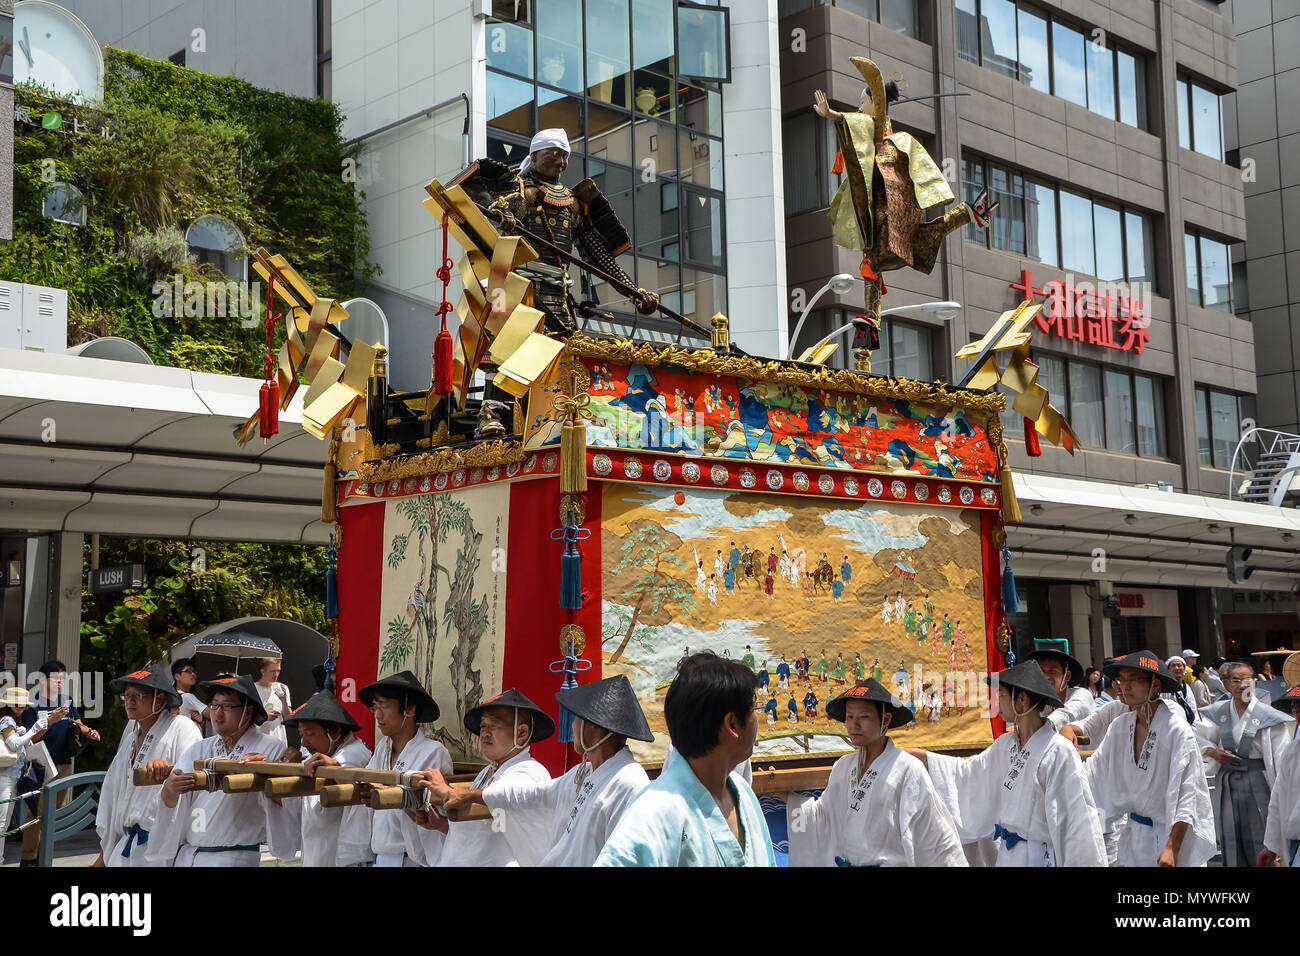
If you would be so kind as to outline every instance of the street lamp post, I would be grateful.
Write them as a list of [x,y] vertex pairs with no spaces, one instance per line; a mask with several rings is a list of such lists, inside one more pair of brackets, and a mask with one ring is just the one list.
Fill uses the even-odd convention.
[[853,275],[841,273],[834,276],[816,292],[803,309],[789,342],[784,358],[788,360],[792,357],[795,344],[808,316],[818,299],[827,291],[832,291],[837,295],[844,295],[851,291],[857,281]]
[[[919,304],[899,306],[881,311],[882,320],[885,316],[908,311],[919,311],[935,313],[944,322],[951,321],[963,307],[960,303],[953,301],[940,301]],[[822,345],[850,330],[857,327],[852,321],[833,331],[814,344],[809,351],[814,353]]]

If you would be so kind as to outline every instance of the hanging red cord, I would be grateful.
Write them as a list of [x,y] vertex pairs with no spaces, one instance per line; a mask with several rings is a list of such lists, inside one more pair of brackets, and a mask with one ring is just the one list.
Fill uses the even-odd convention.
[[264,382],[261,387],[259,397],[259,432],[264,439],[268,439],[278,433],[278,420],[280,400],[280,391],[275,372],[275,358],[273,348],[273,339],[276,323],[280,317],[274,313],[274,274],[270,275],[268,283],[267,308],[264,323],[267,335],[267,347],[264,365]]
[[435,273],[442,283],[442,300],[436,314],[441,318],[441,329],[436,337],[433,357],[434,363],[432,386],[432,391],[439,396],[445,396],[453,393],[454,354],[452,337],[447,326],[447,315],[453,307],[447,297],[447,289],[451,275],[452,261],[448,255],[448,217],[445,212],[442,221],[442,265]]

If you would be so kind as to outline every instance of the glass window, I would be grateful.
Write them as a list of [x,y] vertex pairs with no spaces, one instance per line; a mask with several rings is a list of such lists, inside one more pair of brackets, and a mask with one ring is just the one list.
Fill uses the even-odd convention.
[[1055,95],[1085,107],[1088,103],[1087,95],[1085,39],[1082,33],[1054,20],[1052,24],[1054,88]]
[[492,9],[491,14],[493,18],[526,22],[530,21],[530,14],[531,0],[492,0]]
[[1056,204],[1054,188],[1048,184],[1026,180],[1024,205],[1026,241],[1026,255],[1053,267],[1058,264]]
[[835,5],[842,9],[848,10],[860,16],[870,19],[876,19],[877,9],[877,0],[835,0]]
[[1240,421],[1238,399],[1236,395],[1210,390],[1210,428],[1214,463],[1215,467],[1229,468],[1240,436]]
[[1040,366],[1038,383],[1048,390],[1050,403],[1063,412],[1068,409],[1067,398],[1065,392],[1067,385],[1066,361],[1062,358],[1050,356],[1044,356],[1034,357],[1034,361]]
[[650,120],[637,120],[634,124],[634,165],[645,174],[652,173],[656,176],[678,176],[677,140],[677,131],[674,126]]
[[1095,275],[1092,203],[1090,199],[1064,190],[1059,190],[1062,250],[1061,268],[1088,275]]
[[487,124],[491,127],[512,132],[530,139],[536,129],[533,119],[534,88],[532,84],[507,77],[489,70],[486,76]]
[[587,108],[587,138],[586,151],[589,156],[626,165],[633,165],[633,156],[630,118],[628,114],[590,102]]
[[1162,383],[1157,379],[1143,375],[1134,375],[1137,419],[1138,453],[1143,456],[1152,457],[1167,457],[1164,400]]
[[700,132],[718,136],[722,136],[722,99],[720,93],[683,84],[678,85],[677,107],[679,112],[677,120],[680,124]]
[[1231,297],[1231,266],[1228,245],[1203,236],[1199,238],[1200,250],[1200,272],[1202,295],[1202,303],[1204,307],[1227,312],[1232,312]]
[[1232,299],[1234,312],[1241,317],[1250,311],[1248,292],[1247,269],[1245,261],[1233,262],[1232,269]]
[[536,22],[538,79],[550,85],[559,87],[578,94],[584,89],[582,47],[583,27],[581,11],[581,0],[550,0],[538,5]]
[[682,313],[707,327],[713,315],[719,312],[727,313],[726,281],[724,276],[687,267],[682,269],[682,285],[685,301]]
[[1185,238],[1185,255],[1187,278],[1186,283],[1189,303],[1193,305],[1201,305],[1202,301],[1200,289],[1200,272],[1197,253],[1197,245],[1195,236],[1188,234]]
[[515,23],[489,20],[486,35],[487,63],[489,67],[528,77],[533,79],[533,36],[531,31]]
[[[700,186],[705,186],[719,190],[723,189],[723,151],[721,141],[681,128],[678,145],[681,178]],[[815,188],[819,177],[814,175],[807,177],[813,179]]]
[[880,0],[880,21],[883,26],[889,29],[911,37],[917,37],[917,0]]
[[788,216],[824,207],[825,184],[829,175],[823,149],[822,124],[829,125],[814,113],[808,112],[787,119],[783,124],[783,161],[785,208]]
[[186,232],[186,243],[199,262],[211,263],[232,280],[244,281],[247,277],[247,252],[244,238],[237,228],[224,216],[209,214],[196,219]]
[[1104,281],[1115,282],[1124,281],[1125,275],[1122,217],[1119,209],[1097,202],[1093,202],[1093,215],[1096,252],[1096,269],[1093,274]]
[[1024,218],[1024,183],[1021,175],[1003,167],[990,164],[990,185],[991,197],[1000,203],[993,211],[992,227],[993,233],[992,243],[994,248],[1023,255],[1025,251]]
[[1048,23],[1046,18],[1022,7],[1018,11],[1019,60],[1020,80],[1033,88],[1047,93],[1051,93],[1050,63],[1048,43]]
[[[973,204],[979,193],[985,185],[985,170],[983,160],[972,156],[963,156],[962,162],[963,198],[966,203]],[[965,233],[967,240],[987,246],[987,230],[978,228],[973,222],[967,225]]]
[[1192,141],[1194,150],[1219,160],[1223,160],[1223,154],[1219,96],[1211,91],[1197,84],[1192,84]]
[[1114,51],[1102,43],[1088,42],[1087,53],[1088,106],[1091,111],[1112,119],[1115,119],[1115,66]]
[[1176,93],[1178,117],[1179,144],[1181,148],[1191,148],[1191,128],[1189,107],[1190,103],[1190,89],[1187,81],[1181,78],[1176,81]]
[[1117,49],[1119,118],[1123,122],[1145,130],[1147,124],[1145,86],[1145,60]]
[[635,222],[634,243],[641,257],[652,257],[657,260],[677,260],[679,256],[680,231],[678,211],[676,207],[665,209],[661,182],[642,182],[638,169],[634,170],[635,180]]
[[679,69],[682,76],[710,80],[724,81],[731,77],[727,54],[728,14],[727,8],[701,8],[679,4],[677,13]]
[[722,207],[721,198],[711,196],[683,187],[681,191],[681,201],[684,208],[686,240],[686,261],[714,268],[721,268],[723,258]]
[[957,45],[959,57],[973,63],[979,63],[979,43],[980,24],[976,11],[976,0],[955,0]]
[[889,319],[890,356],[889,373],[896,377],[927,380],[932,378],[932,337],[929,328]]
[[1084,445],[1096,448],[1105,447],[1104,408],[1100,370],[1097,366],[1072,363],[1069,370],[1069,420]]
[[1112,451],[1128,454],[1136,454],[1133,412],[1132,378],[1127,371],[1106,370],[1104,374],[1106,447]]
[[627,108],[632,106],[630,65],[629,10],[627,0],[586,0],[586,45],[587,91],[590,98]]
[[1125,213],[1125,233],[1128,279],[1131,284],[1144,283],[1154,286],[1153,247],[1150,216],[1129,211]]
[[981,0],[980,6],[981,22],[983,29],[983,66],[1015,78],[1018,72],[1016,21],[1016,9],[1012,0]]
[[[636,175],[632,169],[595,160],[590,160],[588,173],[602,193],[609,201],[619,219],[630,235],[634,235],[634,196],[633,185]],[[597,301],[603,302],[620,298],[621,294],[608,289],[604,283],[596,281]],[[620,257],[619,264],[632,276],[634,266],[630,257]]]
[[632,0],[632,22],[635,105],[639,112],[670,119],[675,107],[674,84],[674,45],[671,31],[664,29],[664,25],[671,22],[673,14],[673,0]]
[[[539,87],[537,94],[538,129],[559,127],[565,129],[572,146],[579,151],[584,150],[585,130],[582,98]],[[562,179],[565,184],[572,186],[583,178],[580,163],[571,161]]]
[[1196,398],[1196,421],[1199,463],[1203,465],[1212,465],[1211,444],[1209,429],[1208,409],[1209,399],[1207,390],[1198,386],[1195,390]]

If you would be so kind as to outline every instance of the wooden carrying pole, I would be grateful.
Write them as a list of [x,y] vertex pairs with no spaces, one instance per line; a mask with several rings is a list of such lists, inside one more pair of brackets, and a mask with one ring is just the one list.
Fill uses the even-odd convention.
[[799,790],[820,790],[826,787],[831,769],[829,765],[820,767],[797,767],[763,771],[755,767],[753,773],[753,789],[756,794],[785,792]]
[[302,797],[319,795],[324,787],[324,781],[309,777],[273,777],[265,780],[264,794],[268,797],[277,799]]
[[321,806],[327,808],[360,805],[368,805],[368,798],[363,799],[361,794],[365,789],[359,784],[349,783],[326,785],[321,788],[320,793]]

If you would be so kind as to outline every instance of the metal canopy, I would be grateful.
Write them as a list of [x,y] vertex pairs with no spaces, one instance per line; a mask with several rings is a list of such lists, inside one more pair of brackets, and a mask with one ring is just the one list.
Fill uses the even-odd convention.
[[233,439],[233,429],[257,407],[259,380],[48,353],[0,350],[0,528],[22,531],[77,531],[153,537],[194,537],[279,543],[326,543],[330,529],[319,521],[321,477],[327,445],[301,430],[302,399],[297,396],[280,418],[280,434],[267,443],[257,438],[242,448]]

